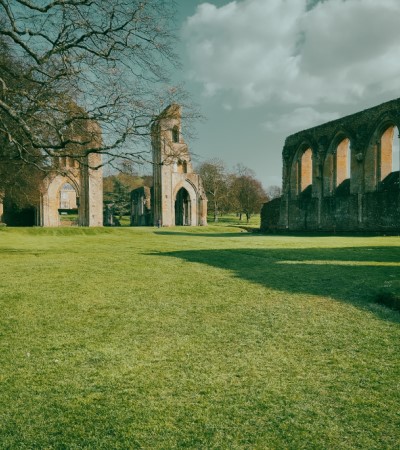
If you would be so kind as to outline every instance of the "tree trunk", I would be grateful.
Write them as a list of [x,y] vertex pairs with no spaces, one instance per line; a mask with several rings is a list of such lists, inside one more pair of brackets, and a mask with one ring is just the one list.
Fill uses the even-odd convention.
[[218,203],[214,202],[214,222],[218,222],[218,209],[217,204]]

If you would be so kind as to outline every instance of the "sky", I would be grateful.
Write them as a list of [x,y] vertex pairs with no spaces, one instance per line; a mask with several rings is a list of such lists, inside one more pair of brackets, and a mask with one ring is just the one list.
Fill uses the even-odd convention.
[[229,167],[241,163],[253,170],[265,187],[281,184],[281,154],[285,139],[288,135],[399,97],[400,69],[400,34],[398,22],[400,15],[400,0],[211,0],[207,2],[195,0],[177,0],[178,8],[177,23],[180,42],[177,49],[183,66],[174,76],[175,80],[183,81],[194,102],[198,104],[206,120],[196,125],[196,139],[187,140],[196,163],[215,158],[223,159]]

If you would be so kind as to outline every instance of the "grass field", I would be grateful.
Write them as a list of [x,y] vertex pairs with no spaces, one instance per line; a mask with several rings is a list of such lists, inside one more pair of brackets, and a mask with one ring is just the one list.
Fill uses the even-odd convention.
[[400,237],[319,237],[267,236],[221,225],[208,227],[159,229],[151,228],[118,228],[0,229],[1,274],[0,283],[0,447],[6,449],[320,449],[398,449],[400,440],[400,314],[373,302],[378,292],[386,289],[400,294]]

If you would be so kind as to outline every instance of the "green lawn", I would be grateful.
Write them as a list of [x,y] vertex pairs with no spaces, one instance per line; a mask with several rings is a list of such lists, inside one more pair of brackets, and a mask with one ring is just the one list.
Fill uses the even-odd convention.
[[194,228],[118,228],[0,229],[1,274],[0,284],[0,449],[295,449],[399,449],[400,435],[400,314],[374,303],[375,294],[385,289],[400,294],[400,237],[317,237],[271,236],[242,232],[238,227],[216,226]]
[[[218,221],[214,223],[214,219],[212,215],[209,215],[207,219],[209,225],[214,226],[220,226],[224,227],[229,226],[236,228],[254,229],[258,229],[260,226],[260,214],[254,214],[247,223],[245,215],[242,215],[242,220],[235,214],[225,214],[218,217]],[[130,226],[130,216],[123,216],[120,220],[121,226]]]

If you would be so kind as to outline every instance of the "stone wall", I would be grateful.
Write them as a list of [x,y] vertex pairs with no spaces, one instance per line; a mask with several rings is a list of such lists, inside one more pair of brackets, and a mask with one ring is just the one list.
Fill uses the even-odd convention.
[[278,229],[278,225],[279,221],[281,204],[281,198],[276,198],[268,202],[263,205],[261,211],[261,230],[264,231],[268,230],[270,231],[274,231]]
[[[53,159],[51,169],[44,174],[38,187],[38,200],[20,212],[6,193],[0,196],[0,219],[12,226],[30,226],[34,225],[46,227],[57,227],[63,224],[60,219],[60,210],[66,209],[62,201],[63,188],[67,183],[75,192],[71,193],[71,204],[70,209],[78,212],[77,224],[81,226],[103,226],[103,182],[102,157],[100,153],[92,152],[85,156],[85,150],[99,148],[102,144],[101,130],[94,121],[86,121],[79,127],[80,131],[74,138],[80,137],[89,143],[84,146],[71,146],[60,152],[58,157]],[[3,196],[5,208],[3,212]]]
[[[329,231],[364,231],[395,232],[400,231],[400,207],[399,172],[393,169],[393,139],[399,139],[393,133],[400,128],[400,98],[366,110],[292,135],[286,139],[283,151],[283,193],[280,204],[279,222],[274,224],[271,217],[276,217],[275,204],[267,204],[263,207],[262,229],[272,229],[306,231],[318,230]],[[304,155],[311,150],[312,155],[311,182],[310,186],[305,186],[304,179],[308,179],[310,167],[305,161]]]
[[[48,174],[43,181],[41,189],[41,197],[40,204],[38,208],[37,225],[48,227],[53,227],[60,226],[60,221],[59,210],[61,206],[60,201],[60,197],[62,188],[65,183],[69,183],[74,187],[77,199],[78,213],[78,226],[103,226],[103,182],[102,155],[98,153],[90,153],[86,156],[77,156],[76,158],[66,157],[60,157],[55,171]],[[101,146],[101,131],[97,124],[89,123],[86,125],[96,138],[92,142],[91,147]]]

